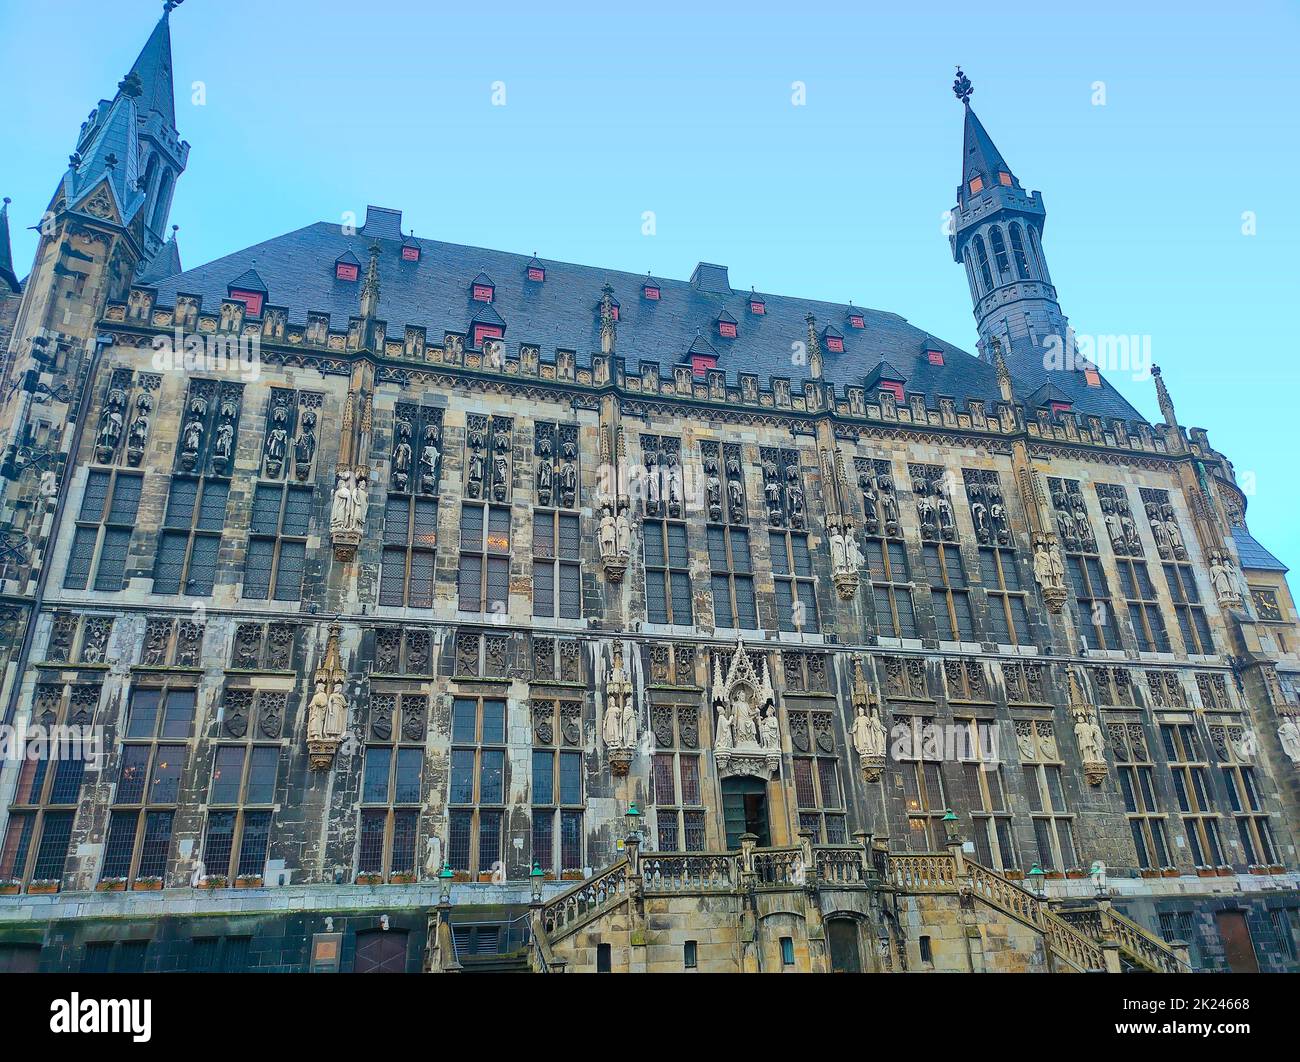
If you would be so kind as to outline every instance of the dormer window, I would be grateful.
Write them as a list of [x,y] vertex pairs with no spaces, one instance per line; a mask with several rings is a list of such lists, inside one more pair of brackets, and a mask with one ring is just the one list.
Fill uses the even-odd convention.
[[252,317],[260,316],[264,298],[264,293],[236,289],[232,288],[229,292],[229,299],[241,302],[245,305],[247,316]]
[[347,282],[355,282],[359,279],[360,261],[349,249],[335,260],[335,271],[336,279]]
[[752,315],[765,315],[766,309],[765,300],[760,296],[752,292],[749,303],[749,309]]
[[419,262],[421,255],[421,248],[419,244],[415,239],[413,233],[404,239],[401,249],[400,256],[402,261],[411,262]]
[[1085,368],[1084,373],[1085,381],[1088,387],[1097,388],[1101,387],[1101,378],[1097,369],[1093,368]]
[[475,324],[472,331],[471,344],[472,349],[480,349],[485,338],[502,338],[504,330],[501,326],[489,324]]
[[472,282],[471,291],[473,300],[489,303],[493,302],[495,289],[493,281],[481,272]]
[[863,313],[859,310],[851,309],[849,313],[849,327],[856,329],[865,329],[865,318]]
[[526,277],[529,282],[537,283],[541,283],[545,281],[545,269],[540,261],[534,256],[528,263],[526,269]]
[[904,399],[904,387],[901,382],[889,381],[880,381],[879,388],[881,393],[890,393],[896,401],[901,403]]
[[1071,409],[1072,403],[1068,401],[1062,401],[1054,400],[1049,403],[1050,412],[1054,415],[1067,412]]
[[1003,186],[1009,187],[1012,186],[1012,178],[1011,174],[1005,171],[999,171],[999,183]]
[[844,342],[842,334],[836,329],[828,326],[823,333],[823,340],[825,348],[828,352],[837,353],[842,353],[844,350]]
[[694,377],[704,377],[708,371],[716,368],[717,360],[714,356],[703,354],[694,354],[691,358],[692,373]]
[[247,316],[252,317],[260,316],[267,293],[266,285],[255,269],[251,267],[229,283],[227,291],[229,299],[243,303]]
[[648,279],[643,283],[643,296],[646,300],[653,301],[659,301],[661,298],[661,289],[658,283],[652,280]]
[[944,355],[942,350],[935,348],[927,348],[926,353],[927,359],[930,364],[936,366],[944,366]]
[[968,181],[968,190],[970,195],[975,195],[980,193],[984,187],[984,182],[982,176],[977,174]]
[[717,320],[718,332],[721,337],[728,338],[736,338],[738,323],[732,314],[724,310],[719,316]]

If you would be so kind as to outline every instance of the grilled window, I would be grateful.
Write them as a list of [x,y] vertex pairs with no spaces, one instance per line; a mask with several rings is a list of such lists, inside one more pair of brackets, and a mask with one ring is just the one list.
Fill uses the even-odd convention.
[[291,601],[300,601],[313,494],[311,488],[291,485],[260,483],[255,488],[243,583],[243,596],[249,599]]
[[459,610],[505,616],[508,609],[509,589],[510,511],[508,507],[465,502],[461,509],[458,585]]
[[505,770],[506,702],[500,699],[459,697],[453,700],[448,863],[453,870],[487,873],[499,867],[501,859],[502,822],[505,802]]
[[539,617],[581,619],[580,520],[578,514],[535,509],[533,527],[533,615]]
[[432,608],[433,590],[438,517],[438,502],[436,498],[392,494],[386,499],[379,593],[379,604],[417,608]]
[[88,473],[63,584],[66,589],[86,590],[93,572],[93,590],[111,592],[124,590],[126,562],[132,530],[136,522],[143,480],[141,474],[93,469]]
[[224,526],[229,482],[223,479],[177,476],[172,479],[155,561],[153,589],[155,593],[210,597],[214,587],[218,551]]
[[653,623],[671,623],[689,626],[692,622],[692,599],[687,542],[686,525],[677,521],[646,519],[643,523],[643,554],[645,566],[647,621]]
[[816,632],[820,629],[813,577],[813,568],[806,534],[795,532],[769,531],[769,537],[779,630]]

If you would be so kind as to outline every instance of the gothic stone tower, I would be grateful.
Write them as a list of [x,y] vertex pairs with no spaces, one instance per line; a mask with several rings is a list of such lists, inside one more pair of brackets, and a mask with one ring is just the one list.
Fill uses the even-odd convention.
[[[175,3],[171,1],[113,97],[99,101],[79,130],[72,156],[37,227],[40,235],[33,265],[11,323],[6,321],[7,344],[0,380],[0,534],[4,545],[0,563],[0,588],[7,596],[36,594],[49,526],[55,514],[58,485],[84,419],[83,400],[97,377],[97,325],[108,302],[125,298],[134,277],[148,275],[156,262],[174,263],[168,271],[179,269],[175,242],[163,239],[176,179],[185,168],[189,147],[176,132],[169,17]],[[6,651],[19,641],[24,608],[10,607],[5,611]],[[19,287],[11,266],[6,233],[0,289],[12,293]],[[7,705],[9,685],[0,694]]]
[[980,337],[978,348],[985,360],[991,360],[990,341],[997,336],[1014,377],[1033,388],[1042,374],[1043,347],[1048,337],[1066,338],[1068,323],[1058,303],[1041,243],[1046,213],[1040,192],[1026,192],[969,104],[973,88],[968,78],[958,69],[953,91],[964,106],[964,130],[961,175],[953,217],[950,241],[955,261],[965,266]]

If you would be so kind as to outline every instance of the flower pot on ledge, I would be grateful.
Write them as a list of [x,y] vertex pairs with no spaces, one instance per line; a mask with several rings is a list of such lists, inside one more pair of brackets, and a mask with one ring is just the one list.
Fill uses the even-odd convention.
[[1150,868],[1143,868],[1139,870],[1140,877],[1147,879],[1157,878],[1161,876],[1162,872],[1158,870]]
[[220,875],[211,875],[203,878],[199,884],[199,888],[207,890],[213,890],[225,888],[229,885],[228,879],[224,876]]
[[53,894],[58,892],[60,888],[60,882],[56,880],[38,880],[30,883],[27,888],[28,895],[36,895]]
[[148,877],[144,878],[137,878],[132,884],[133,891],[160,891],[162,888],[162,879],[159,877]]
[[1081,868],[1074,868],[1066,871],[1066,878],[1073,880],[1080,880],[1088,877],[1088,872]]
[[1013,869],[1006,869],[1001,872],[1006,879],[1016,881],[1023,880],[1024,874],[1023,870]]
[[415,883],[416,879],[415,873],[407,872],[398,872],[391,875],[389,879],[389,884],[410,884]]
[[585,880],[585,876],[581,870],[564,870],[561,875],[561,879],[567,881],[580,881]]
[[467,883],[471,881],[471,874],[467,871],[459,870],[453,872],[453,882],[462,883]]
[[1199,877],[1213,877],[1217,876],[1217,871],[1212,867],[1206,867],[1198,866],[1195,871]]
[[1235,870],[1231,866],[1225,865],[1220,865],[1216,870],[1217,875],[1223,877],[1233,876],[1235,874]]
[[1047,880],[1062,880],[1065,876],[1061,871],[1053,870],[1044,872]]
[[101,892],[121,892],[126,890],[127,879],[123,878],[102,879],[96,886],[96,891]]
[[367,872],[356,875],[355,883],[359,885],[379,885],[385,883],[384,875],[377,873]]
[[493,872],[489,871],[479,872],[476,879],[478,883],[493,883],[494,878]]
[[1174,867],[1166,867],[1161,869],[1160,876],[1164,878],[1176,878],[1180,876],[1180,871]]
[[259,875],[241,875],[235,879],[235,886],[238,889],[253,888],[259,888],[263,886],[263,878]]
[[17,895],[21,890],[21,881],[14,879],[7,879],[0,882],[0,895]]

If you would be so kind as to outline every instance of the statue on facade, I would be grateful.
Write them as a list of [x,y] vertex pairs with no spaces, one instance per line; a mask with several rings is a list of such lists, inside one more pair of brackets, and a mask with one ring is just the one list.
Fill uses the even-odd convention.
[[351,469],[343,468],[338,471],[336,486],[332,496],[332,502],[330,516],[330,532],[350,531],[355,530],[352,495],[353,491],[353,474]]
[[294,443],[294,456],[295,476],[300,482],[308,479],[317,444],[315,429],[317,417],[313,410],[305,410],[302,415],[299,434]]
[[436,427],[432,424],[425,427],[419,463],[420,485],[420,493],[429,494],[436,493],[438,466],[440,454],[437,444],[438,436]]
[[682,498],[682,471],[680,467],[678,456],[675,450],[669,450],[667,457],[667,468],[665,472],[665,485],[669,515],[675,518],[681,516]]
[[1161,506],[1161,517],[1175,557],[1179,560],[1185,560],[1187,555],[1184,541],[1177,523],[1172,505],[1166,503]]
[[618,514],[616,518],[616,531],[617,555],[626,563],[631,554],[633,529],[626,499],[622,499],[619,505]]
[[271,425],[265,438],[263,458],[265,474],[271,478],[278,477],[282,470],[286,449],[287,437],[286,426],[288,415],[287,408],[282,404],[275,404],[271,412]]
[[613,647],[612,660],[606,671],[605,682],[605,712],[602,724],[602,732],[612,772],[618,775],[626,774],[637,742],[637,722],[632,682],[624,664],[622,643],[616,641]]
[[143,392],[136,399],[136,413],[128,430],[127,450],[128,462],[133,466],[138,466],[142,460],[150,429],[150,415],[153,408],[154,400],[148,392]]
[[1241,606],[1242,600],[1239,593],[1235,567],[1229,555],[1225,551],[1214,550],[1209,554],[1210,575],[1211,583],[1220,606],[1226,608],[1237,608]]
[[314,691],[308,707],[307,732],[309,767],[313,770],[324,770],[329,768],[347,732],[350,709],[345,692],[347,674],[341,665],[339,645],[340,631],[339,623],[330,624],[324,658],[313,674]]
[[645,454],[646,512],[654,516],[658,513],[661,499],[661,481],[660,470],[658,466],[658,452],[649,449]]
[[852,690],[852,699],[855,715],[851,736],[865,780],[870,783],[878,781],[882,775],[886,761],[887,739],[885,727],[880,717],[878,696],[868,683],[865,676],[862,656],[854,658],[854,676]]
[[1092,706],[1084,695],[1082,682],[1076,668],[1068,667],[1067,672],[1069,691],[1069,708],[1074,724],[1074,731],[1084,769],[1086,779],[1090,785],[1098,785],[1106,776],[1108,768],[1105,756],[1102,733]]
[[1293,714],[1287,714],[1282,716],[1277,732],[1284,753],[1296,767],[1300,767],[1300,718]]
[[392,472],[392,490],[405,493],[409,484],[413,453],[410,443],[412,428],[411,423],[403,419],[398,419],[395,428],[395,439],[391,462]]
[[724,674],[722,652],[715,653],[712,698],[715,714],[715,758],[721,776],[748,775],[770,779],[775,776],[780,760],[780,737],[776,702],[765,659],[759,673],[740,640]]
[[1042,590],[1045,602],[1052,613],[1059,613],[1067,597],[1064,562],[1060,548],[1052,532],[1034,535],[1033,572]]
[[97,439],[96,456],[100,463],[111,463],[121,438],[127,401],[127,394],[123,389],[114,387],[108,393],[104,410],[101,416]]

